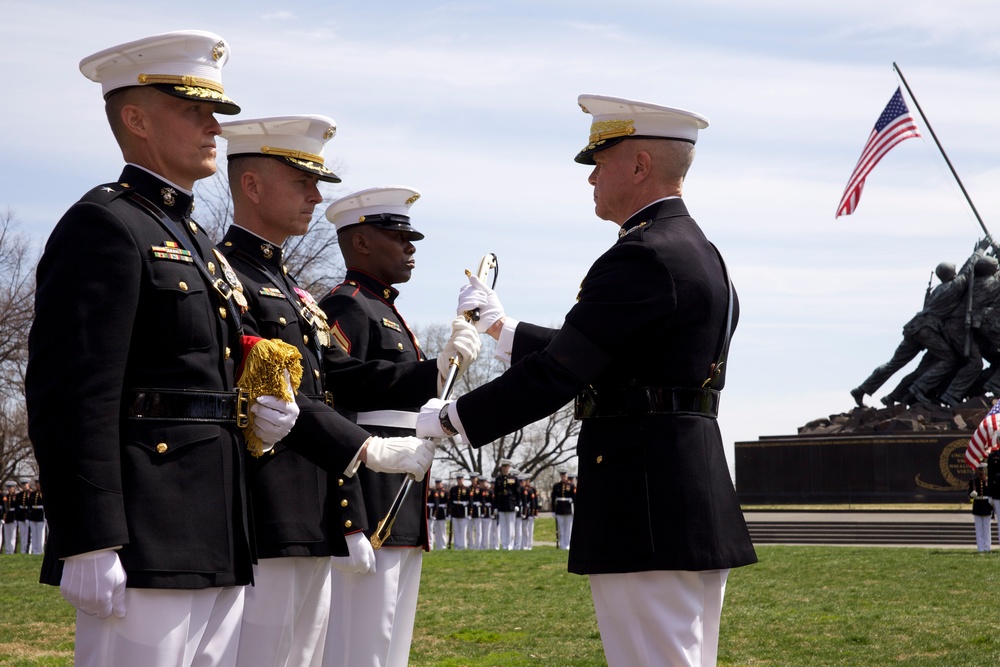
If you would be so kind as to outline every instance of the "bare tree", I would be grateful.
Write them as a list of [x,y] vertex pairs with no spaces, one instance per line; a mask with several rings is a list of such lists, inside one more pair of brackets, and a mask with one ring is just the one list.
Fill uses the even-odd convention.
[[[319,298],[342,281],[346,273],[337,239],[336,228],[322,216],[326,206],[319,206],[306,235],[288,238],[284,247],[284,262],[301,287]],[[226,169],[221,166],[213,177],[199,181],[196,185],[197,196],[195,217],[199,223],[216,242],[222,238],[233,220],[233,206]],[[328,203],[328,197],[324,196],[324,203]],[[321,183],[321,191],[325,184]]]
[[23,475],[35,476],[37,469],[27,431],[27,417],[24,400],[24,375],[28,353],[28,334],[33,317],[34,299],[34,272],[37,256],[26,236],[18,231],[14,212],[8,208],[0,213],[0,475],[4,481]]
[[[576,441],[581,423],[573,417],[573,405],[569,404],[549,416],[477,449],[451,438],[443,441],[437,447],[437,460],[452,470],[468,472],[477,471],[488,477],[494,477],[499,471],[498,461],[509,458],[517,469],[532,476],[544,489],[546,481],[557,479],[555,471],[576,459]],[[494,358],[495,341],[485,336],[483,347],[477,360],[459,380],[453,395],[459,396],[489,381],[502,373],[506,366]],[[430,357],[435,357],[445,344],[450,333],[450,327],[443,325],[432,325],[417,332],[424,352]]]

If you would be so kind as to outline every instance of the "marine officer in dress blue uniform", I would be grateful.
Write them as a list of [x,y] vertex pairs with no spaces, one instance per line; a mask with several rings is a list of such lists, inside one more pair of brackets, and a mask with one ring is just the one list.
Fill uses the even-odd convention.
[[[738,318],[738,302],[721,255],[690,216],[680,195],[699,131],[709,125],[706,118],[690,111],[608,96],[584,95],[577,102],[592,119],[589,142],[575,160],[594,167],[588,180],[594,188],[595,214],[620,226],[617,242],[591,266],[561,329],[547,329],[507,318],[496,294],[473,275],[459,298],[459,311],[480,307],[479,330],[498,338],[497,354],[513,363],[503,375],[452,402],[432,401],[422,409],[417,432],[430,438],[458,433],[475,448],[546,416],[575,397],[577,416],[583,420],[578,441],[580,483],[576,500],[577,515],[569,555],[569,571],[589,575],[597,618],[609,666],[716,665],[719,623],[728,569],[757,561],[728,469],[716,417],[725,375],[729,338]],[[608,488],[619,491],[609,503]]]
[[[236,114],[240,109],[224,92],[220,73],[230,56],[229,43],[209,31],[181,31],[149,37],[106,49],[81,60],[80,72],[102,86],[109,123],[127,165],[117,180],[92,189],[67,211],[51,233],[38,266],[34,321],[30,333],[26,386],[29,432],[39,466],[50,533],[42,567],[41,582],[59,586],[64,597],[77,608],[75,665],[145,667],[234,665],[245,584],[252,582],[253,548],[244,481],[242,428],[250,410],[255,415],[253,434],[265,442],[278,442],[294,424],[297,406],[274,397],[252,403],[233,385],[244,341],[237,281],[224,277],[207,235],[192,218],[194,182],[216,172],[217,113]],[[68,322],[73,333],[74,354],[65,354]]]
[[572,531],[573,515],[573,503],[575,495],[575,488],[568,478],[568,471],[561,469],[557,472],[560,476],[560,481],[553,485],[551,496],[552,510],[555,517],[557,527],[558,549],[568,550]]
[[[330,340],[324,313],[283,265],[283,246],[287,238],[307,232],[314,208],[321,200],[318,183],[341,181],[325,164],[323,148],[336,133],[335,121],[323,115],[296,115],[247,119],[222,124],[222,135],[227,141],[228,175],[234,203],[234,221],[218,248],[242,282],[248,305],[246,317],[260,334],[293,345],[302,356],[303,374],[298,399],[310,405],[300,416],[300,425],[263,456],[248,461],[248,477],[260,560],[255,567],[255,586],[247,591],[237,665],[319,666],[322,662],[331,605],[331,556],[348,553],[341,522],[344,509],[335,491],[348,485],[359,490],[350,500],[360,502],[360,486],[335,469],[330,475],[309,458],[309,453],[319,447],[376,450],[419,450],[427,446],[415,438],[376,438],[331,408],[335,398],[325,386],[324,367]],[[378,461],[369,457],[369,465],[376,468]]]
[[[437,367],[439,380],[447,375],[450,357],[458,359],[463,372],[479,353],[480,341],[475,328],[459,316],[452,324],[452,333],[437,360],[427,361],[418,341],[397,308],[398,286],[408,281],[415,266],[415,242],[425,237],[412,223],[410,212],[421,193],[405,185],[363,189],[336,200],[326,209],[326,219],[337,227],[339,246],[347,268],[345,279],[318,303],[329,319],[333,344],[356,360],[400,365],[427,364]],[[364,503],[350,502],[353,535],[349,535],[351,555],[347,560],[335,559],[333,578],[333,608],[324,662],[327,667],[366,665],[405,665],[408,660],[422,565],[422,551],[429,548],[426,512],[427,480],[423,479],[412,486],[391,528],[390,535],[375,552],[368,540],[386,514],[406,478],[402,475],[376,474],[362,466],[357,473]],[[413,435],[419,405],[439,393],[439,385],[428,385],[406,402],[364,406],[348,391],[335,402],[338,408],[376,435],[391,436]]]

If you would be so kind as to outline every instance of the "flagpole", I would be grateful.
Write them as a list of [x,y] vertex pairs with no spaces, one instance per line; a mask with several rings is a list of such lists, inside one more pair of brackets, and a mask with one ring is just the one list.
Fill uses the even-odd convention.
[[942,146],[929,122],[923,112],[919,104],[897,64],[893,61],[893,66],[919,113],[924,123],[931,135],[972,210],[977,220],[987,237],[992,238],[961,180]]

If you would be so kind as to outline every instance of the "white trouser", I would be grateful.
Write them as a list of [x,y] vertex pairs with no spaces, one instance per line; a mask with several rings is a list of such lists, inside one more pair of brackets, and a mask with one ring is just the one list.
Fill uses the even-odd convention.
[[522,521],[522,537],[521,548],[524,550],[531,550],[533,546],[533,540],[535,517],[528,517]]
[[467,547],[471,550],[476,550],[478,547],[479,534],[478,527],[478,519],[470,517],[468,518],[467,541]]
[[516,524],[516,519],[515,512],[498,511],[499,523],[500,548],[509,551],[514,549],[514,544]]
[[469,522],[469,517],[461,518],[454,517],[451,519],[452,525],[452,529],[453,549],[458,550],[464,550],[467,546],[467,542]]
[[998,541],[1000,541],[1000,499],[991,499],[991,503],[993,507],[994,513],[997,519],[996,526],[997,524],[997,533]]
[[237,650],[244,599],[244,586],[192,590],[144,589],[125,588],[126,617],[120,619],[113,615],[104,620],[77,611],[76,626],[75,667],[232,667],[236,665]]
[[408,662],[414,623],[422,564],[422,549],[384,547],[375,551],[376,572],[360,574],[333,571],[331,622],[327,636],[323,662],[323,667],[405,667]]
[[330,613],[331,567],[330,556],[318,557],[289,557],[261,559],[254,567],[255,586],[247,588],[237,664],[243,667],[270,666],[281,667],[317,667],[321,664]]
[[15,549],[17,529],[17,524],[13,521],[3,524],[3,537],[2,539],[3,553],[8,554],[13,554]]
[[573,519],[572,514],[555,515],[558,533],[558,549],[569,550]]
[[29,535],[29,523],[26,521],[17,521],[19,546],[19,552],[23,554],[28,553]]
[[974,515],[975,531],[976,536],[977,550],[981,552],[986,552],[991,550],[990,522],[991,518],[989,515],[985,516]]
[[30,542],[29,553],[38,555],[42,554],[44,549],[45,529],[45,520],[41,521],[29,521],[29,528]]
[[500,548],[500,530],[499,519],[498,515],[491,519],[490,542],[490,549],[499,550]]
[[652,571],[617,574],[590,574],[590,581],[595,610],[607,661],[609,667],[715,667],[717,657],[720,619],[728,569],[700,572],[678,571]]
[[479,550],[485,550],[490,548],[489,539],[492,528],[492,523],[489,517],[481,517],[475,520],[477,528],[476,532],[478,539],[478,544],[474,547]]
[[433,525],[433,540],[434,544],[433,548],[437,550],[443,550],[447,548],[447,519],[435,519]]

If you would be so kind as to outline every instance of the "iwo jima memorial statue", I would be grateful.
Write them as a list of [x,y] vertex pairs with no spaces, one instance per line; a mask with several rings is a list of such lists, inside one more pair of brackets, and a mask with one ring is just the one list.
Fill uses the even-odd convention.
[[[762,436],[756,441],[734,443],[739,494],[742,504],[955,503],[967,500],[973,468],[995,444],[992,435],[977,434],[977,444],[970,448],[970,440],[1000,396],[1000,246],[996,245],[915,99],[915,104],[986,236],[960,268],[944,261],[933,270],[939,284],[928,283],[923,308],[903,326],[902,339],[889,361],[875,368],[868,377],[849,392],[857,405],[852,411],[809,422],[793,436]],[[898,88],[875,126],[841,200],[837,215],[851,214],[857,204],[865,177],[890,148],[907,138],[920,135]],[[918,366],[879,400],[874,396],[892,376],[922,353]],[[912,93],[894,62],[894,67],[912,99]],[[865,404],[865,397],[872,397],[875,408]]]
[[[850,393],[857,405],[852,411],[809,422],[793,436],[764,436],[756,441],[735,443],[740,499],[745,504],[852,503],[930,503],[965,501],[972,470],[965,455],[971,436],[1000,394],[1000,264],[994,255],[997,251],[986,239],[959,269],[944,261],[934,269],[940,284],[927,290],[923,308],[903,326],[902,339],[889,361],[879,366]],[[878,401],[882,407],[868,407],[864,397],[873,396],[891,377],[922,353],[919,365]]]

